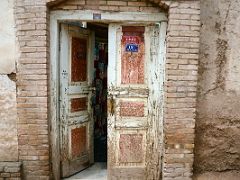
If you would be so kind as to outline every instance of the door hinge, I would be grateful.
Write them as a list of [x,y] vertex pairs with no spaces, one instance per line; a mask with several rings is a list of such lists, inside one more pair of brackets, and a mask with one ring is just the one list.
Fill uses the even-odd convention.
[[113,97],[114,96],[110,96],[108,99],[108,104],[107,102],[108,107],[108,111],[109,115],[113,116],[115,113],[115,101]]

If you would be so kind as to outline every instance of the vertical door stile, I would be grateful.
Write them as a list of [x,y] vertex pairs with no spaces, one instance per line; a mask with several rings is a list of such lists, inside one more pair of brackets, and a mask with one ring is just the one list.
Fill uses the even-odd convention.
[[[69,76],[67,68],[68,66],[68,61],[60,61],[60,90],[61,94],[60,99],[60,119],[61,117],[60,126],[60,131],[61,139],[60,137],[61,145],[61,161],[65,161],[63,160],[67,159],[68,153],[68,146],[67,129],[68,131],[67,122],[67,112],[69,108],[68,105],[68,96],[67,98],[68,90],[68,82]],[[61,36],[60,40],[61,46],[60,55],[60,59],[68,59],[69,52],[68,45],[69,47],[68,40],[68,36],[67,31],[68,33],[68,27],[65,25],[61,25]]]
[[[107,135],[108,133],[107,139],[108,153],[107,157],[108,165],[108,169],[111,169],[115,161],[115,149],[116,149],[114,140],[115,134],[114,130],[115,124],[115,114],[113,113],[115,94],[115,89],[117,80],[116,79],[116,61],[117,55],[116,40],[116,36],[118,25],[116,24],[110,24],[109,27],[109,31],[108,36],[109,34],[108,41],[109,56],[108,69],[108,102],[107,104],[108,108],[108,112],[107,131]],[[110,171],[108,171],[108,177],[110,180]]]
[[[161,99],[159,112],[160,116],[159,115],[160,124],[160,128],[159,126],[160,132],[160,136],[161,134],[160,141],[160,146],[162,149],[163,145],[164,136],[163,127],[163,118],[164,102],[164,91],[165,73],[165,69],[166,51],[166,42],[167,26],[167,22],[162,21],[160,25],[159,42],[159,47],[158,60],[160,64],[160,71],[162,78],[160,78],[160,91]],[[163,155],[162,151],[161,150],[161,160]]]
[[159,99],[160,91],[160,85],[159,80],[160,80],[162,76],[160,71],[160,67],[161,65],[159,61],[158,63],[159,41],[159,28],[158,24],[149,27],[149,34],[148,34],[150,42],[149,47],[150,47],[149,52],[149,73],[148,71],[149,77],[148,85],[149,89],[148,106],[149,111],[148,118],[149,125],[148,132],[148,154],[147,167],[148,179],[159,179],[160,171],[160,166],[159,162],[160,158],[159,145],[160,136],[159,131],[160,133],[159,124],[159,113],[160,97]]

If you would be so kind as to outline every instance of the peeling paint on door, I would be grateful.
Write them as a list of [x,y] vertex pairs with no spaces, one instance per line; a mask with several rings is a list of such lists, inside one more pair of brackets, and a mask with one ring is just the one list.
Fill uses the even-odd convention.
[[123,102],[123,100],[120,104],[120,116],[139,117],[144,117],[144,102]]
[[121,80],[122,84],[143,84],[144,82],[144,55],[145,51],[144,38],[144,32],[145,28],[141,26],[135,27],[127,26],[123,26],[123,30],[122,28],[123,33],[121,42],[122,46],[122,51],[121,60],[122,65],[121,69],[122,73],[121,72],[122,76]]
[[161,172],[162,127],[163,98],[164,58],[163,58],[165,46],[166,23],[159,23],[155,24],[141,26],[124,26],[117,24],[110,25],[109,31],[113,36],[109,43],[116,55],[109,56],[116,59],[110,59],[109,67],[110,65],[109,73],[117,75],[115,79],[111,78],[112,82],[108,84],[109,92],[109,98],[114,106],[111,106],[111,113],[108,117],[108,156],[109,178],[114,179],[159,179]]
[[143,143],[143,135],[141,134],[121,134],[120,137],[119,144],[120,154],[119,161],[122,163],[129,163],[127,162],[135,163],[139,163],[143,161],[143,147],[142,149]]
[[84,30],[74,26],[63,24],[61,26],[60,63],[60,136],[61,166],[62,177],[67,177],[88,167],[93,161],[93,125],[92,110],[90,105],[91,93],[92,93],[91,89],[92,76],[88,73],[92,72],[93,64],[90,54],[92,52],[90,43],[92,39],[92,34],[89,30]]

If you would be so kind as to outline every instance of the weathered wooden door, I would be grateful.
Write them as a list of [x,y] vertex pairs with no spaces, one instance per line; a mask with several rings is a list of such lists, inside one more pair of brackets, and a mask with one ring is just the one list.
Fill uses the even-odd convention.
[[89,166],[93,161],[93,122],[91,106],[91,92],[92,88],[91,86],[93,77],[93,60],[92,51],[94,36],[90,31],[74,26],[61,24],[60,43],[60,136],[61,144],[60,142],[61,158],[61,169],[62,177],[67,177]]
[[108,88],[109,92],[108,101],[108,179],[134,179],[138,180],[151,179],[159,179],[161,173],[162,137],[163,133],[162,124],[163,100],[164,58],[165,46],[166,22],[161,23],[134,25],[133,23],[124,25],[114,24],[109,24],[109,47]]

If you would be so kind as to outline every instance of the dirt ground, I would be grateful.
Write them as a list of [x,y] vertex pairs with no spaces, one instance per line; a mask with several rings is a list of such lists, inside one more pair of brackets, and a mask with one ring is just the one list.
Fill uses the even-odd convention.
[[194,180],[240,180],[240,171],[228,171],[226,172],[207,172],[202,174],[194,175],[196,176],[192,179]]

